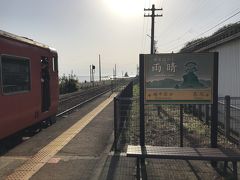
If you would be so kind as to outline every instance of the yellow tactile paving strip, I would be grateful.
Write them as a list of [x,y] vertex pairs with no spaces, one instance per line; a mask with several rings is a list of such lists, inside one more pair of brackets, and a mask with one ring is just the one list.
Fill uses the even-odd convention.
[[107,99],[86,115],[77,122],[74,125],[64,132],[54,140],[47,145],[31,158],[24,163],[24,164],[19,167],[11,174],[5,179],[7,180],[25,180],[29,179],[42,167],[57,153],[70,141],[90,122],[92,121],[94,117],[98,114],[112,101],[115,96],[115,94],[113,94]]

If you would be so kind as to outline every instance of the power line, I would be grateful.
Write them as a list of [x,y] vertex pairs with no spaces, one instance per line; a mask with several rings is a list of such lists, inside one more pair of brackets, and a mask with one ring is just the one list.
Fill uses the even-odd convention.
[[143,23],[144,21],[143,25],[143,29],[142,34],[143,32],[142,37],[142,53],[144,53],[146,49],[146,43],[147,39],[146,36],[149,26],[149,20],[143,17]]
[[[199,38],[198,37],[203,35],[204,34],[205,34],[213,29],[217,27],[223,23],[234,17],[239,14],[240,14],[240,9],[239,11],[232,15],[226,18],[215,25],[207,30],[199,34],[194,38],[193,39]],[[177,47],[172,50],[174,50],[178,48],[187,42],[183,42],[185,43],[182,43],[177,46],[175,46]]]
[[146,35],[149,28],[149,20],[147,18],[146,22],[147,20],[147,25],[146,26],[144,35],[145,39],[144,44],[144,51],[146,51],[146,42],[147,40]]
[[162,44],[166,47],[167,45],[167,47],[173,43],[177,41],[178,41],[183,38],[188,34],[190,30],[187,31],[183,33],[183,34],[176,38],[167,42],[163,43]]
[[[175,25],[175,27],[182,23],[184,19],[185,21],[186,17],[189,17],[192,13],[196,11],[196,9],[192,7],[194,7],[194,4],[191,4],[190,8],[189,6],[188,9],[185,10],[184,13],[180,14],[179,13],[175,19],[174,17],[174,20],[169,23],[168,24],[163,30],[162,33],[167,32],[165,31],[169,32],[170,27],[174,27]],[[202,8],[201,7],[205,6],[205,3],[203,3],[207,0],[202,0],[199,4],[198,9]]]
[[161,8],[162,7],[163,9],[164,1],[166,0],[162,0]]
[[221,24],[232,18],[240,13],[240,9],[239,11],[226,19],[220,22],[211,28],[204,32],[198,35],[198,37],[210,31]]
[[[225,33],[228,29],[233,28],[231,27],[232,26],[228,27],[223,31],[217,33],[210,37],[213,38],[220,35]],[[190,48],[191,48],[200,44],[206,40],[204,39],[199,41],[195,43],[194,43],[187,47]],[[235,23],[240,23],[240,21],[238,21]]]
[[[198,9],[205,9],[205,6],[210,4],[209,3],[207,0],[202,0],[204,1],[200,1],[200,2],[197,6],[195,6],[199,8],[197,9],[193,8],[189,8],[183,12],[186,12],[183,15],[185,16],[180,16],[175,19],[174,22],[176,24],[172,25],[172,23],[169,25],[163,30],[165,31],[161,31],[161,34],[163,34],[163,35],[158,35],[160,36],[157,38],[161,38],[163,36],[166,31],[167,31],[169,35],[170,31],[169,33],[169,26],[171,27],[170,25],[175,26],[175,27],[182,22],[183,18],[188,16],[191,15],[192,12],[197,13],[195,12],[199,10]],[[197,24],[195,27],[195,22],[194,25],[191,27],[189,27],[189,30],[184,33],[184,38],[183,36],[179,36],[179,37],[173,40],[168,41],[167,44],[173,44],[175,42],[179,44],[179,43],[181,44],[183,43],[180,43],[180,39],[189,39],[186,37],[191,37],[189,36],[195,37],[194,34],[198,34],[196,32],[192,33],[190,31],[191,29],[195,29],[196,27],[198,30],[199,31],[200,29],[204,30],[210,26],[211,27],[214,22],[212,21],[207,24],[209,25],[205,25],[200,28],[197,28],[198,25],[199,25],[199,22],[198,21],[194,21],[198,23]],[[221,3],[219,3],[217,4],[213,8],[209,8],[211,9],[209,10],[214,12],[214,9],[217,9],[223,6],[225,4]],[[207,18],[207,21],[212,20],[213,15],[212,17],[212,15]],[[234,12],[236,12],[236,8],[235,10],[228,14],[230,14],[230,15]],[[218,18],[220,17],[214,19],[219,19],[221,20],[223,18]],[[188,10],[191,9],[190,11]],[[164,47],[167,48],[169,47]],[[225,15],[224,17],[226,17]],[[177,21],[177,25],[176,23]],[[182,18],[179,18],[180,17]],[[175,46],[176,48],[176,45]]]
[[[148,20],[147,22],[143,16],[143,25],[142,29],[143,27],[142,34],[142,53],[146,52],[145,51],[146,40],[146,36],[148,25]],[[146,0],[144,2],[144,7],[147,6],[148,3],[151,3]]]

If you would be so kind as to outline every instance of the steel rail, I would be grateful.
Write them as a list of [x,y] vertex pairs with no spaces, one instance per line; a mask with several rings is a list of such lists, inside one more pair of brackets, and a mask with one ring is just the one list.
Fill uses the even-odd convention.
[[72,99],[76,98],[78,96],[83,96],[88,94],[90,92],[88,91],[93,92],[97,90],[106,88],[110,88],[112,86],[106,85],[104,86],[98,87],[94,87],[89,89],[77,92],[74,92],[72,93],[68,96],[63,96],[61,97],[60,95],[59,102],[59,103],[63,103]]
[[110,89],[107,90],[99,94],[95,95],[95,96],[80,103],[66,110],[64,110],[64,111],[57,114],[56,117],[59,117],[74,110],[75,109],[93,100],[103,95],[104,94],[105,94],[110,91],[112,90]]

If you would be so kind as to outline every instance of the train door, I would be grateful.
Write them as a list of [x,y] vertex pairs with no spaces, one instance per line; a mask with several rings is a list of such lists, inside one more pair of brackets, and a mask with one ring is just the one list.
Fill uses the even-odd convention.
[[45,112],[49,110],[50,104],[50,82],[49,65],[49,59],[46,57],[42,57],[41,60],[41,87],[42,103],[42,112]]

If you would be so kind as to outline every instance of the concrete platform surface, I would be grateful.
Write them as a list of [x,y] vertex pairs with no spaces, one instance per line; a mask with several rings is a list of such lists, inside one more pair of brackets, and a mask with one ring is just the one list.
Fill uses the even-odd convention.
[[[113,103],[110,103],[107,107],[96,116],[82,131],[78,134],[66,145],[53,157],[49,161],[46,165],[45,165],[35,174],[30,178],[33,180],[51,179],[54,180],[73,180],[82,179],[80,180],[98,179],[105,162],[107,155],[111,148],[113,140],[112,136],[113,134]],[[78,111],[74,116],[77,115]]]
[[45,129],[39,133],[23,142],[0,157],[0,179],[26,179],[39,180],[46,179],[57,180],[62,179],[67,180],[90,179],[94,180],[99,179],[101,172],[112,146],[113,140],[113,103],[112,101],[114,96],[109,97],[112,94],[106,94],[76,110],[72,113],[67,115],[62,118],[58,119],[56,124]]

